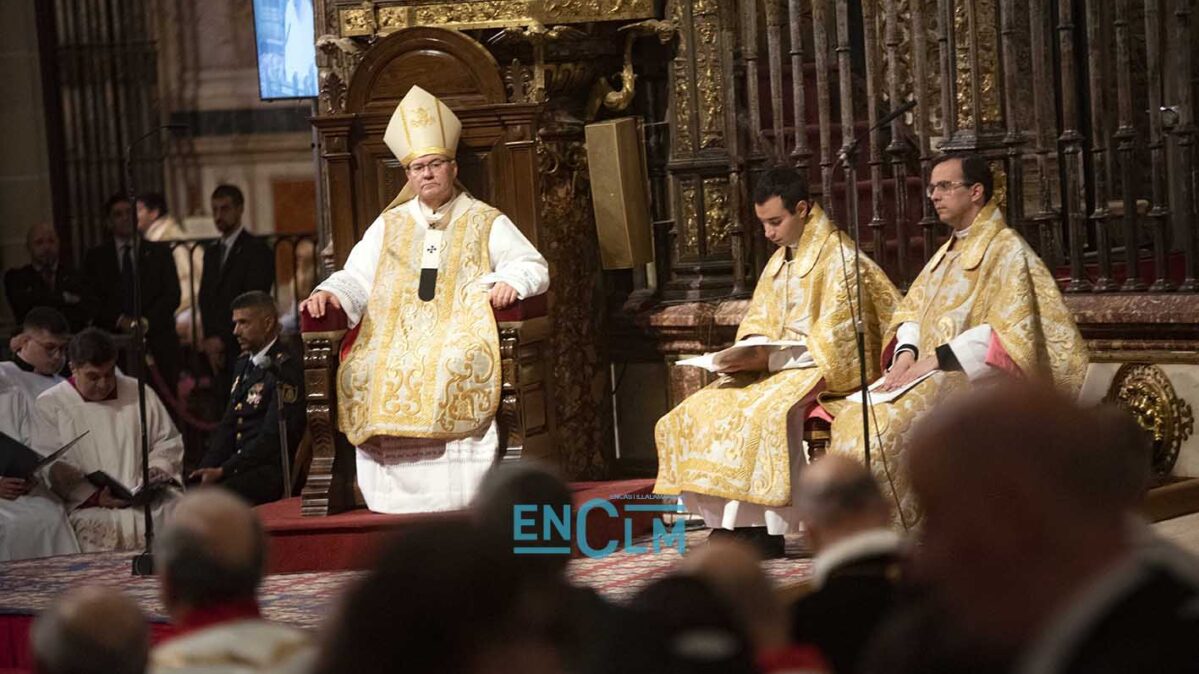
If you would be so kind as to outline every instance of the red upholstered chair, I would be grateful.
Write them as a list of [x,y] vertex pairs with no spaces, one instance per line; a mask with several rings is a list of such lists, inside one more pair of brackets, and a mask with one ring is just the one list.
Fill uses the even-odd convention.
[[[306,516],[330,515],[364,505],[356,486],[354,449],[337,427],[336,375],[339,362],[358,331],[349,329],[346,315],[340,309],[328,311],[322,319],[315,319],[305,311],[301,314],[308,430],[311,437],[310,452],[305,456],[307,475],[302,492],[301,513]],[[499,335],[501,359],[501,400],[498,419],[501,442],[497,460],[518,460],[525,457],[552,459],[554,421],[552,412],[548,363],[550,324],[546,294],[519,301],[509,308],[495,312]],[[302,474],[300,465],[294,474]]]

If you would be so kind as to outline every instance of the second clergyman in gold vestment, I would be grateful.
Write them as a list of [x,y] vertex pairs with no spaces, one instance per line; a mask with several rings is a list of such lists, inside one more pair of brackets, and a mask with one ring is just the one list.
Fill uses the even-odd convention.
[[[797,522],[790,510],[793,479],[805,458],[802,448],[802,423],[816,393],[824,387],[840,390],[856,389],[859,373],[852,310],[854,249],[852,241],[831,222],[819,206],[809,201],[803,179],[791,169],[775,169],[764,176],[755,193],[756,211],[768,238],[780,246],[766,264],[736,339],[758,335],[774,340],[803,340],[807,348],[750,351],[750,356],[721,364],[721,378],[682,402],[658,422],[655,432],[659,462],[656,493],[681,495],[689,511],[702,515],[711,529],[768,528],[770,536],[796,530]],[[867,364],[871,376],[877,376],[882,333],[898,300],[898,293],[879,267],[863,256],[863,313],[866,329]]]
[[[1004,220],[1002,212],[991,197],[992,177],[984,160],[976,156],[942,158],[933,167],[928,191],[941,220],[952,226],[953,233],[922,270],[892,318],[883,343],[894,348],[882,390],[903,391],[896,400],[874,403],[870,414],[872,469],[891,494],[904,526],[913,527],[920,519],[920,511],[911,494],[902,456],[916,420],[948,396],[974,382],[998,375],[1017,376],[1046,381],[1068,395],[1077,395],[1086,372],[1087,356],[1084,342],[1054,280],[1039,256]],[[835,415],[829,452],[863,457],[861,405],[843,400],[827,400],[823,405]]]

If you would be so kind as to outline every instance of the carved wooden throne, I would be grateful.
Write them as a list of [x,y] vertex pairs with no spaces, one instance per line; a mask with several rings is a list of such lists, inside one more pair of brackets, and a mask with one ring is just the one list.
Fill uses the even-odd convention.
[[[505,212],[536,247],[541,239],[537,205],[537,165],[534,140],[539,104],[508,104],[498,65],[484,47],[460,32],[420,26],[397,31],[375,42],[345,76],[349,85],[323,87],[322,113],[313,120],[320,137],[322,169],[327,178],[327,205],[336,262],[342,265],[354,243],[401,189],[405,181],[403,169],[384,144],[383,135],[395,106],[412,85],[418,85],[443,99],[464,125],[457,155],[460,179],[473,194]],[[540,295],[497,314],[502,362],[502,389],[499,419],[504,458],[552,458],[554,424],[547,364],[550,330],[546,298]],[[302,512],[305,516],[335,514],[362,503],[355,487],[355,450],[337,429],[336,373],[341,341],[346,327],[343,315],[316,322],[306,315],[302,325],[308,422],[313,441],[311,468],[302,495]]]

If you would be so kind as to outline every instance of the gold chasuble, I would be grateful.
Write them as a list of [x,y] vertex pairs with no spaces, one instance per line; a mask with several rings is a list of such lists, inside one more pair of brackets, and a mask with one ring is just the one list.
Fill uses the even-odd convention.
[[[1007,227],[1002,213],[994,200],[987,204],[961,238],[952,237],[927,263],[893,316],[884,343],[889,345],[903,322],[920,324],[919,350],[922,357],[971,328],[988,324],[992,330],[992,351],[1003,351],[1024,377],[1046,381],[1067,395],[1076,395],[1081,388],[1088,360],[1084,342],[1048,268],[1018,233]],[[901,464],[904,450],[916,420],[948,395],[970,385],[965,373],[938,371],[893,401],[872,405],[871,432],[872,469],[881,484],[888,486],[904,527],[913,527],[921,517]],[[826,400],[822,404],[835,415],[829,451],[863,458],[861,406],[844,400]],[[996,373],[1013,368],[997,365],[989,369]]]
[[[756,334],[772,339],[804,340],[816,366],[799,369],[726,375],[688,398],[660,420],[655,430],[659,467],[655,492],[664,494],[696,493],[768,506],[785,506],[791,502],[791,456],[788,443],[788,416],[794,406],[813,394],[821,382],[833,389],[856,388],[858,375],[854,320],[851,310],[854,247],[851,239],[832,224],[819,206],[813,204],[792,260],[786,247],[779,248],[768,262],[760,278],[747,313],[738,329],[737,340]],[[866,350],[870,377],[877,376],[882,333],[900,296],[880,268],[863,256],[863,311],[866,328]]]
[[413,217],[407,203],[383,214],[386,229],[379,264],[360,333],[338,373],[338,410],[341,428],[352,444],[361,445],[376,435],[451,440],[469,437],[488,425],[497,411],[500,393],[498,332],[486,290],[479,287],[479,280],[491,271],[488,244],[492,225],[501,212],[473,199],[470,206],[450,221],[441,239],[440,261],[436,278],[436,292],[429,302],[418,297],[424,248],[431,239]]

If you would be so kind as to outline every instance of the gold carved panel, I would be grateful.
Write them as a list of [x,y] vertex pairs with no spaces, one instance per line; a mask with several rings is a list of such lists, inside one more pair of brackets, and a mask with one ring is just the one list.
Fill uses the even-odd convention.
[[694,32],[696,47],[696,70],[695,85],[698,91],[700,131],[700,144],[702,148],[722,147],[724,143],[724,107],[723,102],[724,88],[721,63],[722,58],[719,20],[716,3],[709,0],[696,0],[694,7]]
[[678,182],[680,195],[682,217],[678,218],[675,237],[676,259],[687,257],[695,257],[699,255],[699,237],[698,188],[696,182],[690,179],[683,179]]
[[691,101],[693,79],[690,66],[690,51],[691,31],[681,27],[687,25],[684,6],[686,0],[673,0],[671,7],[671,16],[674,23],[682,28],[677,32],[678,38],[676,55],[672,63],[673,95],[671,99],[673,108],[674,134],[673,147],[676,153],[687,154],[693,152],[695,148],[692,130],[693,115]]
[[384,34],[410,26],[433,26],[455,29],[477,29],[548,24],[564,24],[600,21],[620,21],[655,18],[653,0],[465,0],[458,2],[419,4],[396,2],[366,2],[360,6],[340,9],[338,16],[341,37],[373,36],[378,33]]
[[705,229],[706,253],[710,254],[715,250],[729,247],[732,221],[729,211],[729,184],[726,179],[710,178],[703,181],[703,196],[705,219]]
[[1153,472],[1155,477],[1164,477],[1171,474],[1183,443],[1192,435],[1194,428],[1194,417],[1191,405],[1177,395],[1167,375],[1159,366],[1146,363],[1126,363],[1119,368],[1104,402],[1113,403],[1130,413],[1142,427],[1152,435],[1153,445]]

